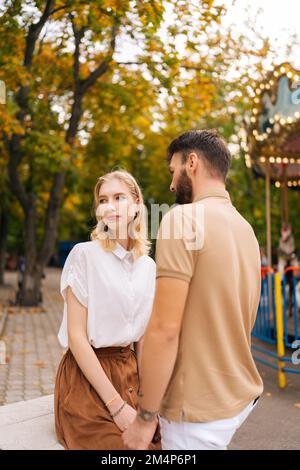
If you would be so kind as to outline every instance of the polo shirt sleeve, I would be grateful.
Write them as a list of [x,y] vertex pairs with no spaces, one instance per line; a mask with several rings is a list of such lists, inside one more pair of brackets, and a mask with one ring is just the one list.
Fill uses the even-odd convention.
[[[157,271],[156,278],[163,277],[171,277],[190,282],[193,276],[199,252],[203,246],[203,239],[202,230],[198,228],[195,219],[192,215],[191,210],[185,211],[186,205],[184,206],[178,206],[170,210],[163,218],[158,231],[156,245],[156,259]],[[197,238],[195,230],[198,230]]]

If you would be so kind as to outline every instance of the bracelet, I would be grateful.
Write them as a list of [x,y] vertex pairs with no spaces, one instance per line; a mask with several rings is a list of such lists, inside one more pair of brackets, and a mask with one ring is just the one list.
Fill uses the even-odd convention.
[[124,402],[120,408],[115,413],[111,414],[112,419],[113,418],[117,416],[123,409],[127,403],[125,400]]
[[119,394],[116,394],[113,398],[106,403],[105,404],[106,407],[112,403],[113,401],[119,397]]

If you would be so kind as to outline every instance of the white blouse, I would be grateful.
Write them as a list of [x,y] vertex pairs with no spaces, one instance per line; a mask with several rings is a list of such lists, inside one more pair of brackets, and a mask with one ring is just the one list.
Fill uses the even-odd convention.
[[66,288],[70,286],[74,294],[82,305],[87,306],[87,334],[90,344],[96,348],[116,346],[125,346],[137,341],[143,336],[151,314],[155,288],[156,266],[154,261],[149,256],[144,255],[135,260],[131,251],[126,251],[119,243],[113,252],[108,252],[103,249],[99,241],[95,240],[76,244],[69,254],[64,265],[61,277],[61,293],[64,299],[64,308],[63,317],[58,336],[59,342],[64,348],[68,348]]

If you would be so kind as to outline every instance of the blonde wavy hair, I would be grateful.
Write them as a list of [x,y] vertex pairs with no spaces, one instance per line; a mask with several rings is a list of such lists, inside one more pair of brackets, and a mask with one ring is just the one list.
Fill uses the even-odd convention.
[[139,207],[136,217],[131,222],[129,241],[130,241],[129,248],[133,250],[133,254],[135,259],[150,252],[151,244],[148,239],[147,229],[145,217],[145,210],[143,196],[140,188],[134,177],[127,171],[121,169],[107,173],[99,178],[94,189],[94,207],[97,224],[91,234],[91,240],[99,240],[103,248],[107,251],[112,251],[116,248],[117,242],[116,240],[111,238],[109,233],[105,231],[103,226],[101,224],[101,217],[96,213],[100,202],[100,197],[99,197],[101,186],[106,182],[116,179],[125,184],[129,190],[134,200],[138,199],[139,201],[138,205]]

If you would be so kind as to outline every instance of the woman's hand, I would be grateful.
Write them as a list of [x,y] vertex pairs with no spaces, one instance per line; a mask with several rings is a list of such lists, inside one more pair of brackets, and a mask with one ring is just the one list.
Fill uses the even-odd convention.
[[[113,419],[118,428],[123,432],[135,419],[137,413],[136,410],[126,403],[123,408]],[[122,406],[124,403],[124,399],[123,401],[120,396],[120,399],[116,400],[109,408],[109,411],[111,415],[115,414]]]

